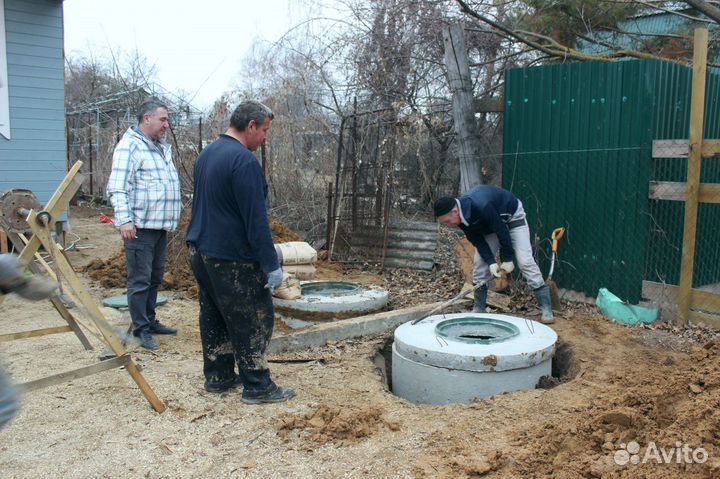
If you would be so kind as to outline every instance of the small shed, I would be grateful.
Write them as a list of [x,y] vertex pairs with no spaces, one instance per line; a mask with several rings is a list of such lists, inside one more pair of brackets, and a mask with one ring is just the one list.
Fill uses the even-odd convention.
[[66,174],[66,151],[64,95],[63,7],[62,0],[0,0],[0,193],[15,188],[22,188],[32,190],[42,204],[46,203]]
[[[506,73],[504,131],[503,186],[513,191],[523,201],[531,230],[539,241],[537,255],[544,273],[548,272],[550,245],[549,237],[554,228],[565,227],[567,232],[560,245],[560,263],[553,276],[559,286],[595,297],[602,286],[635,304],[643,298],[643,287],[651,283],[678,285],[683,237],[684,202],[658,198],[651,193],[651,182],[665,181],[684,182],[687,178],[687,158],[653,158],[653,140],[688,139],[692,70],[684,65],[656,60],[633,60],[618,62],[594,62],[552,65],[514,69]],[[720,283],[720,204],[701,204],[698,217],[698,235],[693,288]],[[704,138],[720,138],[720,73],[707,74]],[[720,182],[720,159],[704,159],[701,182]]]

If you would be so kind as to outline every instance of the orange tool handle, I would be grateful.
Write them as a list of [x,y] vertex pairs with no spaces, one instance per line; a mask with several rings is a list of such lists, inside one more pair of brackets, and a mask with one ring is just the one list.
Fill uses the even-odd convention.
[[558,246],[559,240],[563,237],[565,230],[564,226],[559,228],[555,229],[552,233],[551,237],[553,241],[552,247],[552,251],[556,253],[558,249]]

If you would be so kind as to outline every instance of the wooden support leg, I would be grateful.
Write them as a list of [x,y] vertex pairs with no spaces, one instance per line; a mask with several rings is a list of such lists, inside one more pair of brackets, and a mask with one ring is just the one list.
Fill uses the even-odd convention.
[[8,253],[8,240],[6,232],[2,229],[0,229],[0,253]]
[[[92,351],[93,347],[79,326],[77,321],[60,299],[53,297],[50,301],[61,316],[68,324],[85,349]],[[22,251],[26,246],[21,237],[16,233],[9,233],[8,236],[17,251]],[[40,272],[40,268],[34,262],[30,262],[29,268],[33,273],[37,274]]]
[[164,412],[166,408],[162,401],[157,396],[140,372],[138,366],[131,360],[130,364],[126,365],[126,369],[138,386],[143,394],[150,403],[154,410],[160,413]]
[[[48,230],[37,223],[37,214],[32,210],[27,220],[33,230],[35,238],[44,246],[47,251],[54,249],[53,255],[59,272],[65,279],[79,300],[88,311],[92,320],[105,339],[107,343],[117,356],[122,356],[127,353],[122,342],[117,336],[104,317],[97,304],[75,273],[65,256],[57,249],[57,245],[53,243]],[[140,372],[135,363],[131,362],[125,368],[139,387],[146,398],[155,410],[160,413],[165,410],[165,406],[155,394]]]

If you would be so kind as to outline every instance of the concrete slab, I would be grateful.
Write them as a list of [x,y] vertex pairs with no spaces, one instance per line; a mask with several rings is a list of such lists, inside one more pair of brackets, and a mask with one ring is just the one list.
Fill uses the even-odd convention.
[[[392,329],[404,323],[424,316],[446,301],[421,305],[331,322],[320,324],[286,335],[272,338],[268,347],[267,352],[271,354],[324,345],[328,342],[381,333]],[[473,302],[469,300],[462,300],[458,305],[470,306]]]

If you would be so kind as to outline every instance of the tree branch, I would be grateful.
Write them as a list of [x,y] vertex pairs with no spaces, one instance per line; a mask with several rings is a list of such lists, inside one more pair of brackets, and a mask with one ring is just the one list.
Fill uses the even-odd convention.
[[[526,33],[512,30],[486,17],[471,9],[465,1],[461,0],[456,0],[462,12],[505,33],[509,36],[533,48],[556,58],[572,58],[580,60],[589,60],[614,61],[606,56],[600,55],[587,55],[552,40],[553,47],[547,46],[524,37],[519,33]],[[543,38],[547,40],[547,37],[537,34],[532,35]]]
[[684,2],[700,11],[708,17],[720,24],[720,9],[712,5],[705,1],[701,0],[684,0]]

